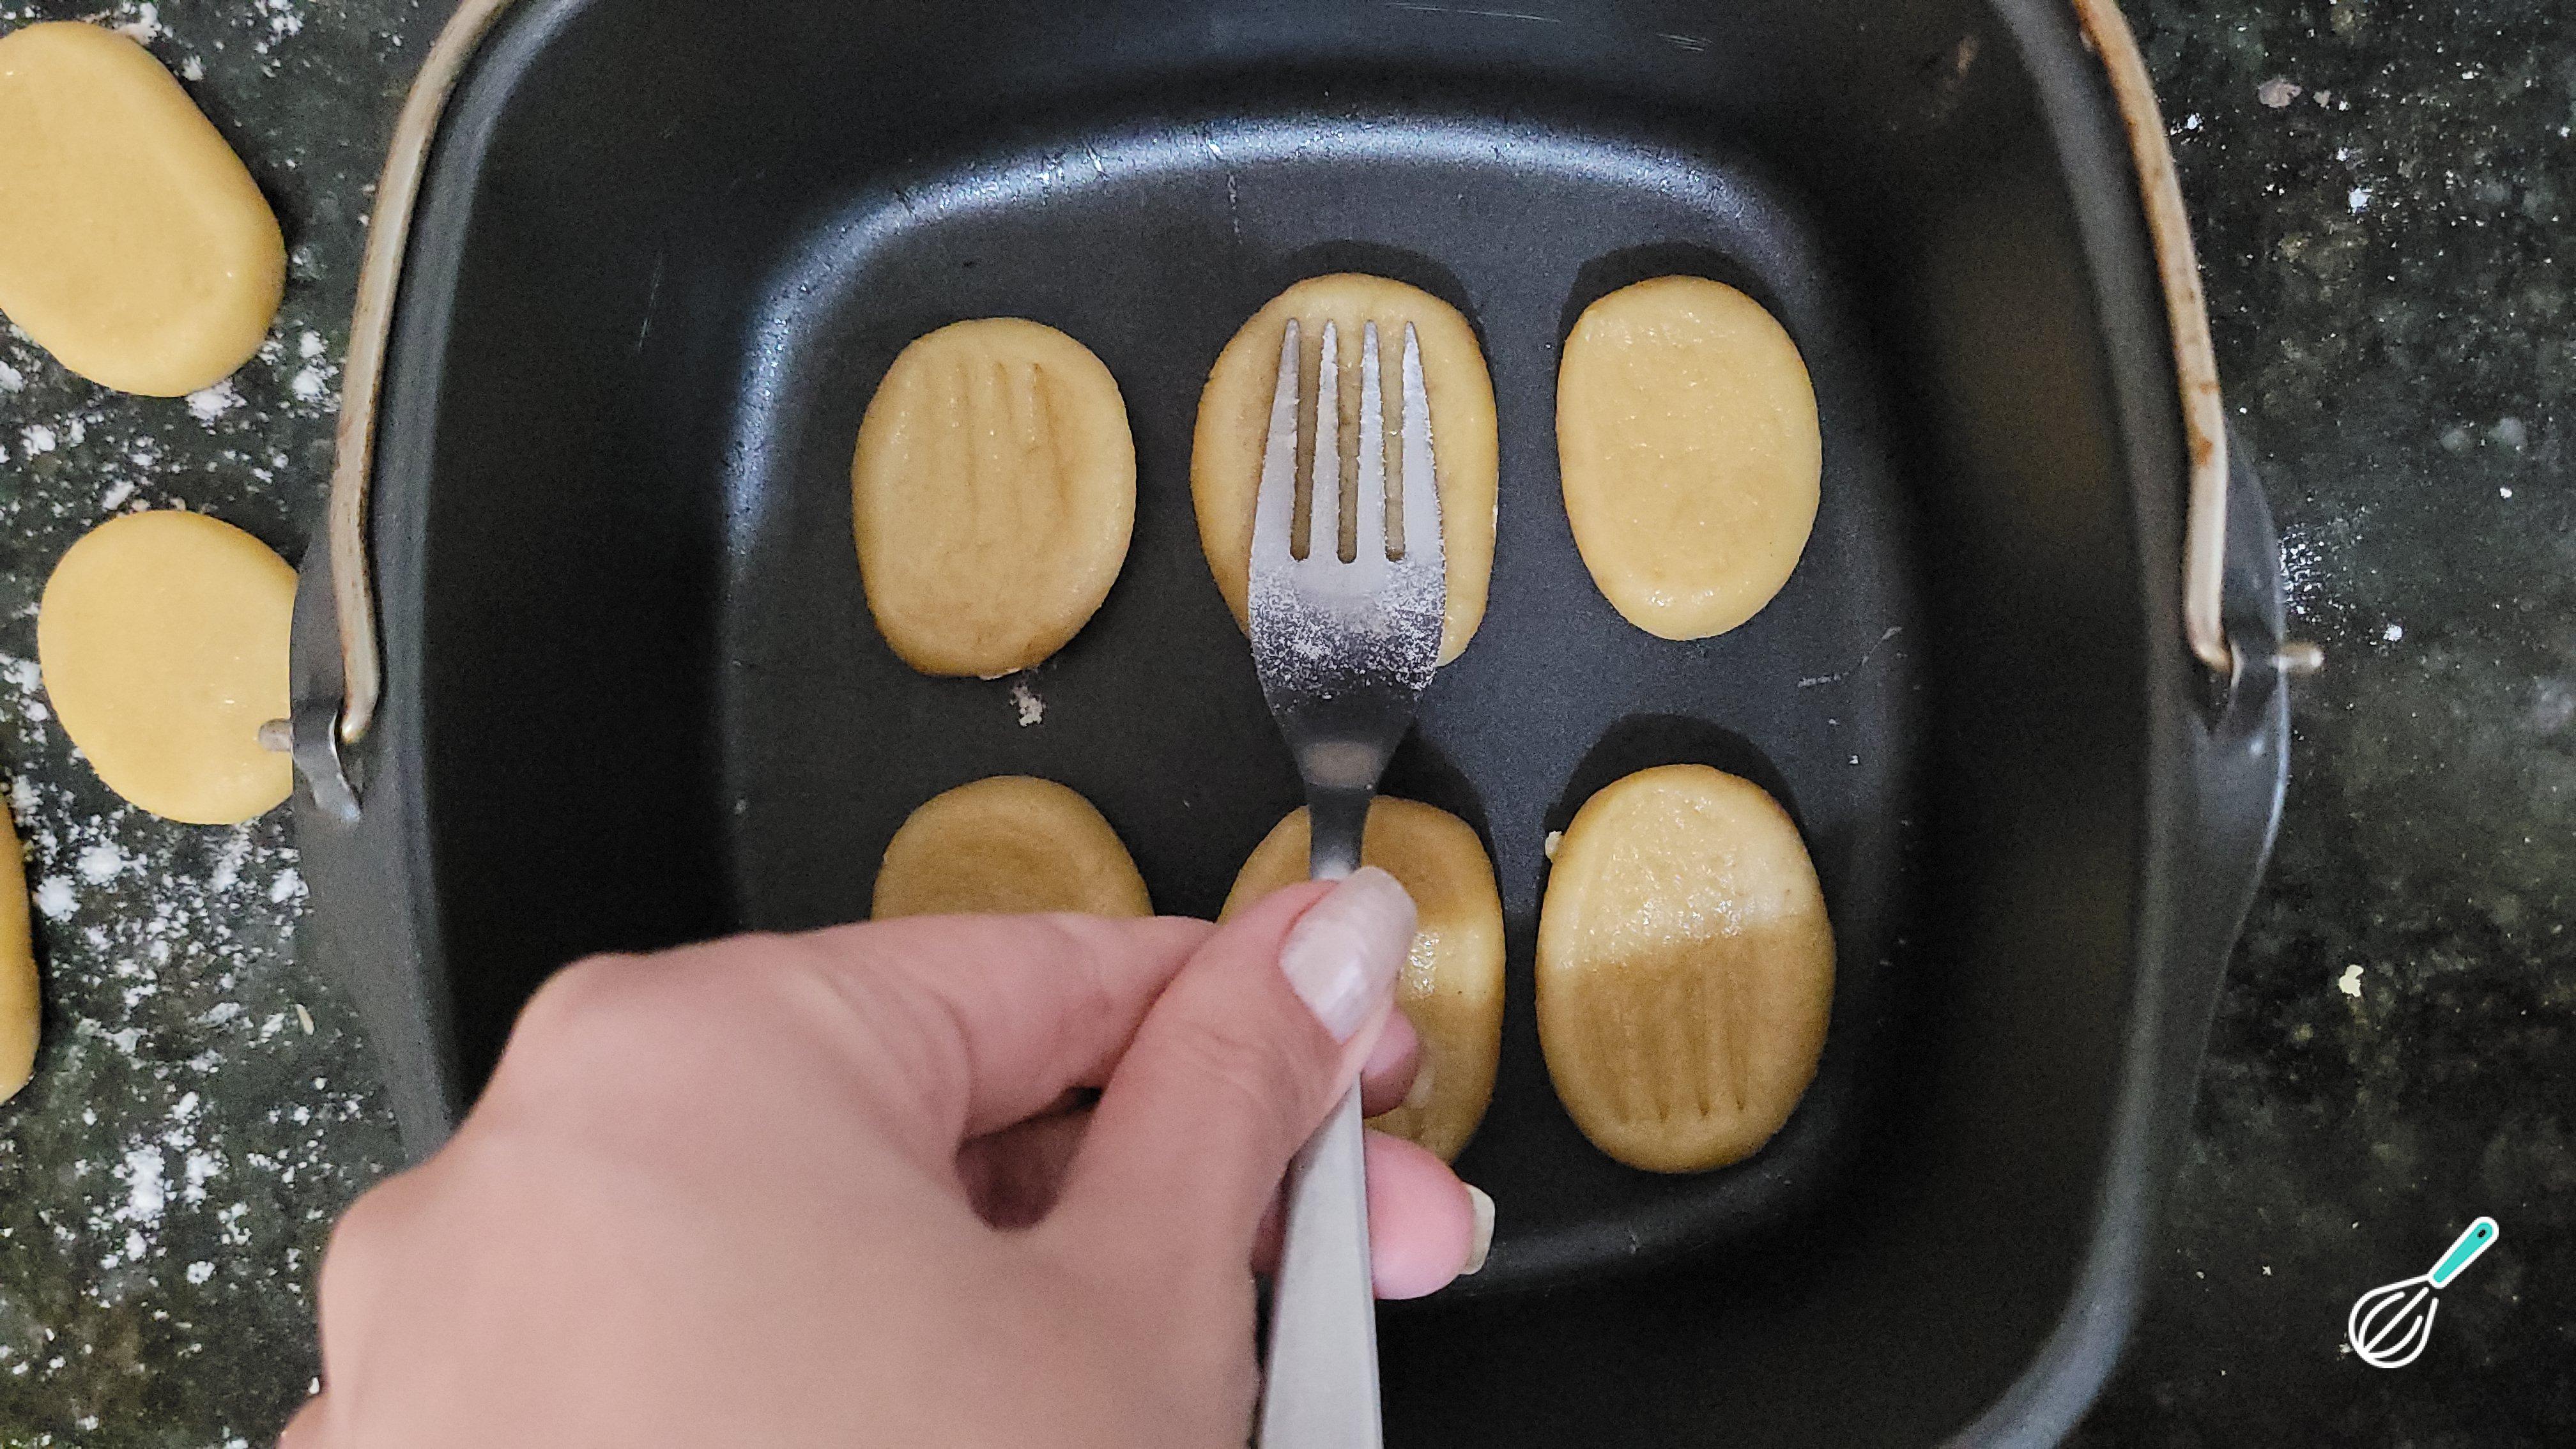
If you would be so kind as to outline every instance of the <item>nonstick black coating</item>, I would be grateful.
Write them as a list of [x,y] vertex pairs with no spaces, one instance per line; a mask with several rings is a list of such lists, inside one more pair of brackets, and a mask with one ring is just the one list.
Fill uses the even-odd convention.
[[[1890,1008],[1900,838],[1918,809],[1906,790],[1915,666],[1906,513],[1880,421],[1879,375],[1811,227],[1751,163],[1668,137],[1350,97],[1323,114],[1279,96],[1253,106],[1261,119],[1111,115],[1002,148],[925,159],[856,197],[783,266],[763,301],[726,485],[735,501],[720,639],[729,866],[743,922],[792,929],[864,917],[878,859],[909,810],[940,790],[994,773],[1037,773],[1083,791],[1127,840],[1162,910],[1212,917],[1249,851],[1302,797],[1237,630],[1202,561],[1191,505],[1189,457],[1200,384],[1235,327],[1289,282],[1328,271],[1366,270],[1417,284],[1461,309],[1484,339],[1500,421],[1502,482],[1490,605],[1472,646],[1436,678],[1387,789],[1443,806],[1478,827],[1497,868],[1509,938],[1505,1049],[1493,1107],[1460,1170],[1514,1207],[1477,1291],[1525,1278],[1652,1261],[1780,1221],[1847,1160]],[[1623,1168],[1587,1144],[1556,1100],[1537,1046],[1530,955],[1545,867],[1542,845],[1593,789],[1639,767],[1684,761],[1712,763],[1760,782],[1788,807],[1811,843],[1838,935],[1837,1017],[1819,1082],[1769,1150],[1731,1170],[1677,1178]],[[918,335],[965,316],[1030,316],[1084,341],[1121,382],[1138,447],[1138,519],[1125,570],[1089,627],[1032,675],[994,681],[925,679],[902,664],[875,632],[862,597],[850,529],[849,458],[861,411],[896,352]],[[1786,324],[1815,378],[1824,442],[1823,500],[1807,554],[1784,592],[1750,624],[1716,640],[1674,644],[1629,626],[1591,585],[1558,496],[1553,420],[1558,344],[1584,305],[1615,286],[1674,271],[1740,284]]]
[[[389,686],[380,723],[351,756],[365,808],[354,824],[298,801],[316,914],[304,940],[358,996],[414,1150],[427,1151],[484,1077],[525,995],[573,955],[857,916],[893,826],[935,790],[990,772],[1043,773],[1083,789],[1121,830],[1164,909],[1205,913],[1295,792],[1236,633],[1203,569],[1186,498],[1186,443],[1203,372],[1240,319],[1298,277],[1352,268],[1408,279],[1460,305],[1484,340],[1501,410],[1503,483],[1492,604],[1475,643],[1436,683],[1389,788],[1457,810],[1487,838],[1510,918],[1510,985],[1502,1082],[1461,1168],[1499,1201],[1497,1254],[1478,1281],[1382,1317],[1391,1443],[2045,1443],[2079,1414],[2126,1331],[2155,1195],[2179,1137],[2215,979],[2275,819],[2286,715],[2267,669],[2208,689],[2179,642],[2180,434],[2169,343],[2119,122],[2071,18],[2047,0],[1832,0],[1759,7],[1684,0],[1516,0],[1509,6],[1270,0],[525,0],[479,54],[445,122],[412,233],[381,415],[371,529]],[[1610,778],[1672,759],[1719,763],[1777,793],[1814,851],[1840,938],[1835,1018],[1819,1080],[1778,1140],[1735,1169],[1669,1180],[1612,1165],[1573,1131],[1535,1050],[1528,962],[1546,833]],[[999,312],[1046,320],[1098,351],[1125,390],[1140,452],[1140,514],[1128,566],[1091,627],[1025,682],[1045,717],[1024,727],[1009,684],[921,680],[892,660],[863,611],[848,527],[847,456],[868,392],[903,342],[948,320]],[[1825,431],[1824,502],[1806,559],[1772,607],[1724,639],[1672,645],[1620,623],[1580,568],[1557,496],[1551,421],[1557,347],[1583,304],[1620,283],[1680,270],[1740,284],[1786,323],[1815,375]],[[2269,659],[2280,600],[2258,494],[2238,478],[2228,616],[2250,658]],[[297,698],[327,715],[338,684],[323,560],[299,601]]]

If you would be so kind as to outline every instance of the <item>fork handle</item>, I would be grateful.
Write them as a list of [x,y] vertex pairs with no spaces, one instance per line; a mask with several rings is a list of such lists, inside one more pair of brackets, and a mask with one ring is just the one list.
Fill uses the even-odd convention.
[[1382,1442],[1373,1290],[1370,1272],[1362,1125],[1358,1089],[1352,1088],[1291,1165],[1281,1261],[1275,1283],[1258,1442],[1262,1449],[1380,1449]]
[[[1370,1270],[1362,1123],[1358,1088],[1353,1086],[1291,1164],[1279,1271],[1275,1280],[1259,1439],[1260,1449],[1378,1449],[1382,1445],[1373,1287]],[[1372,790],[1309,784],[1310,874],[1313,879],[1342,879],[1358,869]]]

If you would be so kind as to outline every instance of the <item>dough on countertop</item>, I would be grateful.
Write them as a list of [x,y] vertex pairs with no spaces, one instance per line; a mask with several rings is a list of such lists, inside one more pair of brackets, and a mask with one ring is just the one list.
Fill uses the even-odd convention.
[[65,732],[112,791],[146,811],[189,824],[231,824],[254,818],[285,800],[293,785],[289,757],[260,746],[259,727],[289,714],[289,638],[296,573],[252,535],[202,514],[166,509],[113,517],[77,541],[57,563],[42,595],[36,627],[40,669],[48,699]]
[[253,355],[265,335],[281,298],[286,258],[277,220],[246,169],[172,76],[131,38],[78,21],[32,24],[0,38],[0,312],[71,371],[108,387],[145,395],[178,396],[216,383]]
[[1756,615],[1790,578],[1808,540],[1819,504],[1821,448],[1815,396],[1805,365],[1787,332],[1760,305],[1733,287],[1693,276],[1669,276],[1614,291],[1587,307],[1566,342],[1559,379],[1557,428],[1564,504],[1580,553],[1601,592],[1630,623],[1662,638],[1684,640],[1723,634]]
[[1792,821],[1769,794],[1747,781],[1702,765],[1672,765],[1629,774],[1588,799],[1563,835],[1546,890],[1537,941],[1536,1004],[1542,1049],[1559,1097],[1585,1135],[1610,1156],[1636,1168],[1671,1173],[1701,1171],[1750,1156],[1780,1128],[1813,1077],[1827,1028],[1833,985],[1834,943],[1815,869]]
[[1467,321],[1447,303],[1410,285],[1362,274],[1334,274],[1297,282],[1256,313],[1222,350],[1202,391],[1190,475],[1202,547],[1217,585],[1240,625],[1245,624],[1254,508],[1287,319],[1299,319],[1304,362],[1301,402],[1310,430],[1322,331],[1327,320],[1338,324],[1344,459],[1356,454],[1362,324],[1378,322],[1390,497],[1400,476],[1395,453],[1400,444],[1402,335],[1405,323],[1414,323],[1422,354],[1439,495],[1448,590],[1440,662],[1448,663],[1466,647],[1484,613],[1494,542],[1498,444],[1492,387],[1478,341]]
[[958,322],[918,338],[899,354],[867,406],[852,464],[854,530],[865,597],[883,638],[905,662],[926,675],[994,677],[1034,666],[1063,647],[1099,608],[1126,558],[1135,512],[1136,457],[1123,398],[1108,369],[1085,346],[1053,328],[1018,318]]
[[23,854],[9,813],[0,810],[0,1103],[15,1095],[30,1078],[39,1041],[41,1022],[41,998],[38,972],[32,948],[28,891],[25,884]]
[[926,914],[1067,912],[1120,917],[1147,917],[1153,912],[1144,881],[1110,824],[1083,796],[1062,784],[1027,776],[997,776],[954,787],[916,808],[890,840],[875,884],[872,916],[877,919]]
[[[1382,797],[1373,802],[1364,833],[1362,859],[1393,874],[1415,900],[1420,920],[1398,991],[1398,1002],[1422,1040],[1421,1068],[1406,1102],[1370,1120],[1369,1126],[1411,1140],[1446,1160],[1454,1160],[1474,1134],[1489,1104],[1499,1057],[1504,991],[1504,943],[1502,913],[1492,866],[1473,828],[1453,815],[1426,804]],[[1284,819],[1256,848],[1240,872],[1219,919],[1227,918],[1279,888],[1308,878],[1309,816],[1302,808]]]

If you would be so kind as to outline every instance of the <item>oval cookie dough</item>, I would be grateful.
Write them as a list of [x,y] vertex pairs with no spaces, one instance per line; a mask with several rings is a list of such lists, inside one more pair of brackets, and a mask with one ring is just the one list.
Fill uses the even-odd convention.
[[1106,367],[1083,345],[1051,327],[1020,319],[996,318],[955,323],[914,340],[894,361],[866,409],[852,465],[854,531],[865,596],[882,636],[905,662],[926,675],[992,677],[1035,666],[1070,641],[1100,606],[1125,559],[1135,512],[1136,456],[1123,397]]
[[1474,331],[1455,309],[1427,292],[1392,280],[1358,274],[1336,274],[1303,280],[1281,293],[1243,325],[1217,358],[1201,396],[1191,463],[1192,489],[1203,550],[1216,583],[1240,626],[1247,621],[1247,581],[1254,508],[1286,321],[1299,319],[1306,355],[1301,395],[1310,420],[1322,329],[1326,321],[1338,322],[1344,458],[1356,450],[1362,325],[1378,322],[1391,489],[1397,475],[1403,325],[1411,322],[1420,343],[1433,440],[1448,588],[1440,663],[1454,659],[1472,638],[1485,608],[1494,540],[1498,444],[1491,382]]
[[872,915],[877,919],[926,914],[1070,912],[1130,918],[1153,914],[1145,884],[1128,852],[1104,817],[1081,794],[1056,782],[1025,776],[999,776],[952,788],[918,807],[891,838],[875,884]]
[[1759,786],[1705,766],[1675,764],[1634,773],[1596,793],[1573,818],[1555,856],[1537,936],[1536,1003],[1542,1048],[1558,1095],[1587,1137],[1613,1158],[1640,1169],[1679,1174],[1721,1166],[1751,1155],[1781,1127],[1814,1074],[1827,1026],[1833,982],[1833,940],[1816,874],[1792,821]]
[[1564,502],[1579,551],[1603,596],[1633,625],[1666,639],[1685,640],[1723,634],[1753,617],[1786,583],[1807,543],[1819,502],[1821,449],[1815,397],[1805,366],[1788,334],[1760,305],[1733,287],[1698,277],[1672,276],[1639,283],[1604,296],[1586,309],[1566,342],[1559,380],[1557,428]]
[[44,691],[65,732],[112,791],[146,811],[189,824],[228,824],[248,820],[283,802],[292,788],[290,759],[259,745],[260,725],[289,715],[289,641],[295,572],[256,538],[216,519],[183,511],[154,511],[113,517],[76,542],[56,565],[41,598],[36,631]]
[[32,949],[29,906],[21,847],[8,812],[0,809],[0,1103],[9,1099],[29,1081],[39,1041],[41,1010],[38,972]]
[[[1444,810],[1411,801],[1383,798],[1373,801],[1363,840],[1363,861],[1394,874],[1416,902],[1420,920],[1398,991],[1398,1002],[1422,1040],[1421,1068],[1406,1102],[1368,1122],[1379,1130],[1409,1139],[1447,1160],[1453,1160],[1471,1139],[1488,1105],[1498,1064],[1503,1003],[1504,940],[1502,914],[1492,866],[1473,828]],[[1308,878],[1309,815],[1301,808],[1276,826],[1246,861],[1225,905],[1222,920],[1282,887]]]
[[108,387],[146,395],[177,396],[214,384],[253,355],[280,301],[286,260],[279,225],[247,171],[175,79],[133,40],[95,25],[56,21],[27,26],[0,39],[0,312],[71,371]]

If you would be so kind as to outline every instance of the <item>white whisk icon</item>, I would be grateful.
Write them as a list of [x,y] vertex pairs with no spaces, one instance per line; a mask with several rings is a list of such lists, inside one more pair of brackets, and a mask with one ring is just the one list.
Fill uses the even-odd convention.
[[2392,1369],[2411,1363],[2426,1347],[2438,1305],[2437,1293],[2496,1241],[2500,1229],[2492,1218],[2481,1216],[2466,1228],[2429,1272],[2370,1290],[2356,1300],[2347,1321],[2347,1339],[2355,1354],[2373,1367]]

